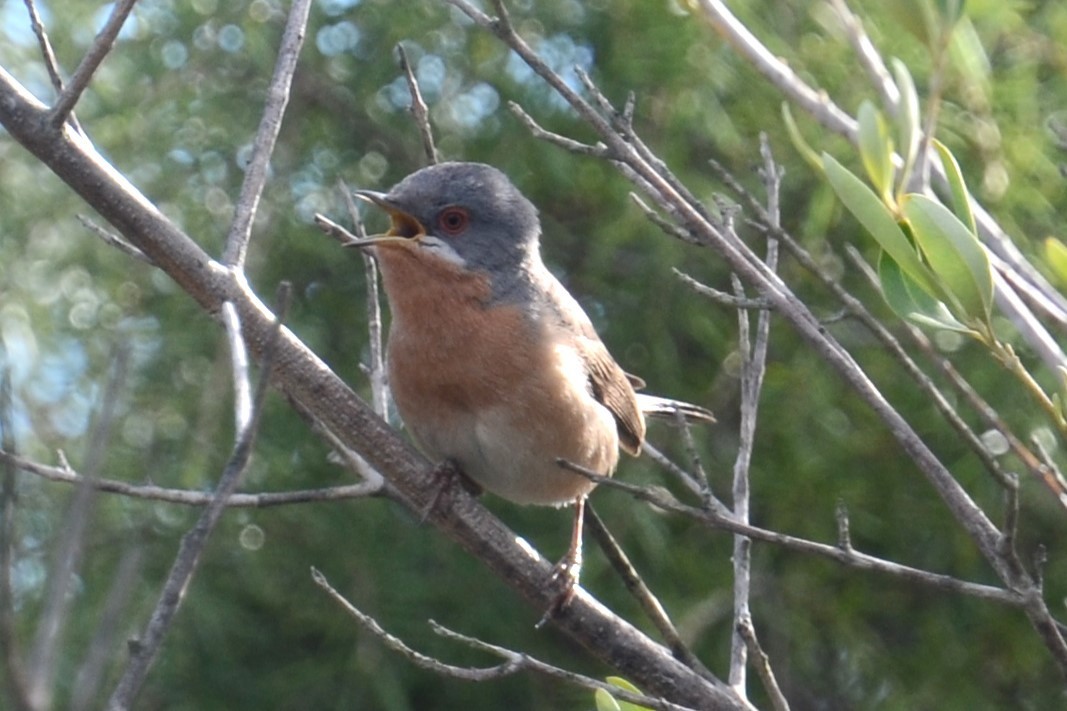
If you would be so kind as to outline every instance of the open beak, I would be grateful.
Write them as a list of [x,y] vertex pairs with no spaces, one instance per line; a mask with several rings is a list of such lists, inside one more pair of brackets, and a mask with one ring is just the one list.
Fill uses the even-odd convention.
[[368,190],[355,190],[355,196],[384,210],[390,215],[391,226],[387,233],[374,235],[347,244],[344,246],[362,248],[376,245],[389,244],[404,244],[419,240],[426,235],[426,229],[419,221],[393,204],[384,193]]

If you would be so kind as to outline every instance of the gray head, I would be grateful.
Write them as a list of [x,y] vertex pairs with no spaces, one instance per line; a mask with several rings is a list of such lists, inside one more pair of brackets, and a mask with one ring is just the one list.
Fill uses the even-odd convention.
[[424,168],[408,176],[385,194],[358,190],[358,195],[382,207],[390,214],[392,226],[387,235],[369,240],[360,244],[396,245],[429,251],[436,256],[467,269],[483,271],[506,280],[539,260],[539,243],[540,227],[536,208],[519,191],[501,171],[481,163],[449,162]]

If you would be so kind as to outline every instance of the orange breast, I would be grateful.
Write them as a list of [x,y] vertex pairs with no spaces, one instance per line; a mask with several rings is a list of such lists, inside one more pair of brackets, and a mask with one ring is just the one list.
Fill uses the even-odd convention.
[[390,385],[401,416],[412,434],[432,459],[455,458],[469,476],[490,491],[519,503],[558,504],[568,502],[592,488],[588,481],[555,465],[558,456],[606,474],[612,473],[618,456],[616,427],[610,413],[592,398],[571,353],[516,305],[487,306],[492,292],[487,278],[407,247],[379,248],[378,253],[392,314],[388,352]]

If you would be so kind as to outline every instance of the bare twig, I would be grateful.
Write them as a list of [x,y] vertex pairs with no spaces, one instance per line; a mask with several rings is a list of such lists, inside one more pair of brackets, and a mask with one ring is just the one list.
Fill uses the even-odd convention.
[[[0,462],[51,481],[79,486],[86,485],[98,491],[133,498],[189,506],[207,506],[214,498],[214,493],[195,490],[167,488],[151,485],[139,485],[112,479],[88,477],[77,472],[64,462],[61,466],[51,466],[31,461],[6,451],[0,451]],[[378,475],[361,484],[315,489],[253,493],[233,493],[224,501],[227,508],[265,508],[286,505],[362,498],[377,494],[381,484]],[[367,470],[357,470],[364,477]]]
[[946,592],[958,593],[1015,607],[1024,607],[1028,602],[1020,593],[1007,589],[965,581],[949,576],[915,568],[862,553],[852,548],[843,551],[839,546],[820,543],[788,535],[736,521],[731,514],[708,511],[681,503],[661,487],[642,487],[611,477],[607,477],[562,460],[561,465],[603,486],[622,490],[634,497],[664,510],[686,516],[709,527],[744,536],[758,541],[775,544],[794,551],[824,557],[853,568],[886,574],[906,581]]
[[116,643],[125,621],[129,598],[136,589],[141,572],[144,549],[139,542],[133,542],[125,550],[114,574],[93,637],[90,641],[87,655],[76,675],[71,693],[70,706],[71,711],[86,711],[94,707],[100,689],[116,651]]
[[900,92],[893,80],[882,58],[866,33],[859,19],[850,9],[845,0],[830,0],[830,4],[841,21],[848,40],[868,77],[870,83],[880,95],[884,106],[895,116],[900,100]]
[[411,103],[409,110],[417,125],[428,165],[436,165],[439,161],[439,156],[435,145],[428,109],[402,43],[397,43],[396,50],[400,66],[405,75],[411,97]]
[[764,310],[769,309],[769,302],[764,299],[741,296],[717,290],[698,281],[691,276],[676,268],[671,268],[679,280],[693,291],[720,305],[735,309]]
[[703,505],[723,515],[730,515],[730,510],[721,500],[715,497],[709,486],[705,489],[699,481],[698,477],[679,466],[650,443],[646,441],[642,449],[642,454],[645,455],[681,482],[693,493],[701,497]]
[[[750,512],[750,485],[749,476],[752,453],[754,449],[759,401],[766,368],[766,359],[769,340],[770,315],[765,309],[759,313],[755,335],[750,335],[750,317],[747,311],[738,309],[739,332],[738,339],[741,358],[741,395],[739,437],[739,447],[733,474],[733,518],[739,522],[748,524]],[[741,634],[745,621],[750,620],[751,564],[751,540],[738,534],[734,540],[734,633],[732,638],[729,682],[739,695],[745,696],[748,655],[750,646]],[[767,191],[767,214],[775,228],[779,224],[779,189],[782,173],[772,157],[766,135],[761,135],[761,152],[765,161],[761,171]],[[769,238],[767,246],[766,264],[773,273],[777,270],[778,256],[777,239]],[[744,298],[745,294],[739,278],[733,275],[734,294],[738,298]],[[755,632],[749,621],[748,630],[754,639]]]
[[132,645],[131,657],[108,702],[109,711],[123,711],[131,706],[162,644],[198,564],[206,543],[226,507],[226,502],[236,488],[249,463],[268,387],[275,349],[281,327],[281,320],[288,308],[289,292],[287,283],[279,289],[281,306],[271,339],[264,353],[261,373],[253,401],[252,416],[243,429],[239,430],[231,456],[222,473],[213,498],[192,529],[183,536],[177,555],[161,592],[160,597],[141,638]]
[[[378,268],[374,258],[367,250],[358,250],[363,260],[367,295],[367,321],[370,362],[367,367],[371,388],[373,408],[385,421],[390,421],[391,400],[384,358],[383,332]],[[346,207],[358,238],[363,239],[368,237],[360,214],[352,197],[352,192],[342,181],[341,191],[345,201]]]
[[713,675],[686,645],[660,602],[646,584],[614,537],[587,501],[585,511],[585,524],[628,590],[640,604],[646,615],[660,633],[673,655],[680,661],[707,678],[714,679]]
[[678,705],[662,699],[629,692],[623,689],[589,677],[581,675],[547,664],[525,654],[494,645],[481,640],[457,633],[439,624],[431,619],[430,624],[434,632],[448,639],[463,643],[472,648],[507,659],[516,659],[525,668],[552,678],[594,691],[604,691],[616,699],[635,704],[642,708],[653,709],[657,711],[687,711],[690,707]]
[[[30,700],[36,708],[51,707],[60,652],[63,648],[63,637],[73,597],[71,591],[82,564],[88,530],[96,505],[95,491],[90,486],[82,485],[76,488],[65,518],[65,524],[56,548],[56,553],[49,571],[45,602],[39,619],[29,660],[29,681]],[[89,439],[85,460],[85,470],[95,477],[102,468],[110,441],[118,404],[120,389],[125,386],[129,353],[123,345],[117,349],[111,365],[111,371]]]
[[292,80],[305,35],[311,0],[293,0],[268,92],[266,102],[252,148],[251,156],[236,206],[235,216],[227,237],[223,257],[223,263],[238,270],[243,269],[255,214],[267,180],[269,163],[289,98]]
[[389,633],[372,617],[361,611],[334,588],[320,571],[312,566],[311,573],[314,582],[355,619],[362,627],[370,632],[390,649],[417,666],[441,675],[466,681],[481,682],[499,679],[521,672],[530,671],[550,676],[591,690],[602,689],[617,698],[650,708],[674,711],[683,711],[687,708],[638,694],[632,694],[621,689],[541,662],[525,654],[487,643],[452,631],[431,620],[430,625],[434,632],[446,638],[503,659],[501,664],[488,667],[460,667],[446,663],[412,649],[404,641]]
[[241,326],[237,312],[232,302],[227,301],[222,305],[221,314],[229,347],[234,387],[234,410],[235,432],[244,432],[252,418],[252,391],[247,350],[241,331]]
[[31,27],[36,37],[53,87],[57,95],[63,91],[63,81],[59,73],[58,62],[48,36],[36,7],[34,0],[23,0],[29,15]]
[[86,88],[95,72],[112,48],[115,40],[137,0],[120,0],[114,6],[111,14],[76,70],[69,83],[63,90],[52,109],[49,118],[50,125],[54,128],[58,128],[67,121],[75,105]]
[[[0,488],[0,661],[9,698],[17,711],[35,711],[35,706],[31,701],[27,676],[23,664],[19,647],[15,619],[14,600],[11,577],[15,554],[16,473],[14,465],[5,460],[2,470],[2,484]],[[5,450],[13,452],[16,448],[13,427],[10,369],[0,344],[0,363],[0,442]]]
[[84,226],[96,235],[108,245],[120,251],[137,260],[148,264],[152,264],[151,260],[141,251],[116,235],[94,222],[87,216],[79,214],[77,217],[82,224]]
[[322,214],[316,213],[313,218],[316,225],[322,231],[339,242],[342,246],[346,246],[355,243],[359,241],[359,237],[351,232],[346,228],[330,219]]
[[508,107],[512,112],[527,128],[534,137],[553,144],[576,154],[604,158],[609,157],[608,153],[603,144],[589,145],[547,130],[542,127],[516,102],[508,101]]
[[772,703],[772,708],[776,711],[789,711],[790,707],[776,680],[768,656],[763,650],[759,643],[751,618],[746,618],[738,624],[737,630],[747,647],[748,653],[753,660],[762,683]]

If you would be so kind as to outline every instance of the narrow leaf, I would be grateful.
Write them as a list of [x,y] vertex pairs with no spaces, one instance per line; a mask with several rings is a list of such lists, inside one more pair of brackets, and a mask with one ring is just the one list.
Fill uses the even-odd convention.
[[602,689],[596,689],[594,696],[596,708],[597,711],[622,711],[618,701],[606,691]]
[[931,297],[901,271],[895,261],[888,257],[883,252],[878,263],[878,272],[881,289],[886,302],[897,316],[920,325],[966,333],[972,333],[970,329],[954,317],[944,303]]
[[992,305],[993,283],[988,255],[973,233],[943,205],[922,195],[911,194],[902,207],[913,234],[932,270],[958,302],[964,313],[956,315],[981,320],[988,323]]
[[790,109],[787,103],[783,102],[781,110],[784,123],[788,134],[794,146],[802,158],[815,170],[821,174],[823,171],[823,166],[819,156],[803,137],[793,117]]
[[858,146],[861,158],[871,183],[884,201],[889,201],[894,178],[893,155],[893,145],[886,123],[880,111],[869,101],[863,101],[857,114],[858,124]]
[[922,263],[916,250],[889,210],[879,199],[872,190],[828,154],[823,152],[823,163],[826,175],[835,193],[853,215],[875,239],[885,252],[899,265],[901,269],[929,294],[937,299],[941,292],[930,270]]
[[904,164],[899,183],[901,190],[907,185],[916,157],[922,133],[919,97],[913,79],[905,64],[894,57],[891,62],[896,84],[900,93],[900,102],[896,122]]
[[977,234],[976,225],[970,203],[969,193],[958,163],[950,150],[935,138],[933,143],[941,159],[952,194],[953,211],[963,224],[975,235]]
[[1062,285],[1067,284],[1067,245],[1058,239],[1053,237],[1048,237],[1043,242],[1045,258],[1047,265],[1049,266],[1057,280]]

